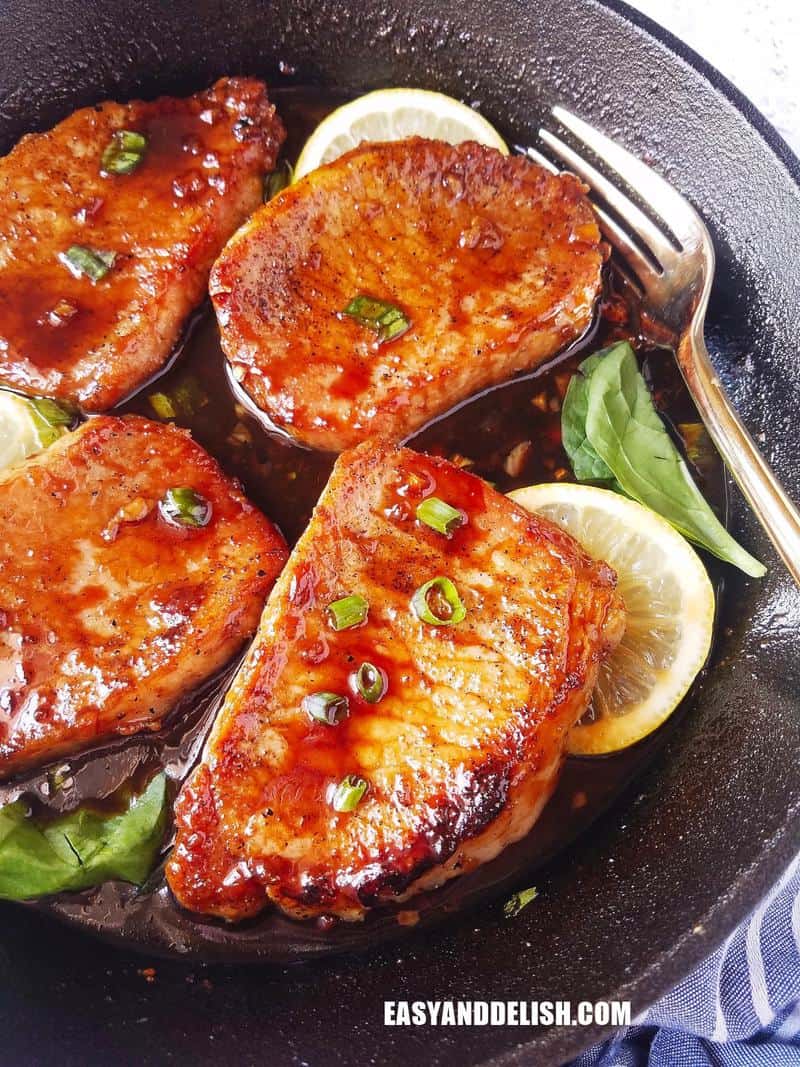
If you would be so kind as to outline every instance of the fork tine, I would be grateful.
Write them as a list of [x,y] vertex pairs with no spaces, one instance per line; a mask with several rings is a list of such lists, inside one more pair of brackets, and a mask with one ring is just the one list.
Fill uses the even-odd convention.
[[540,139],[577,175],[585,181],[595,193],[599,194],[608,204],[629,226],[650,252],[665,272],[672,271],[677,265],[679,254],[668,239],[638,207],[611,182],[554,134],[543,128],[539,130]]
[[547,157],[533,147],[527,146],[514,146],[517,150],[528,158],[553,174],[557,174],[561,173],[561,169]]
[[[598,218],[601,229],[606,237],[622,256],[629,268],[634,280],[645,286],[660,276],[654,265],[631,239],[627,232],[598,205],[592,204],[593,208]],[[562,171],[550,159],[533,147],[520,147],[519,151],[527,157],[552,173],[557,174]]]
[[698,226],[705,230],[704,223],[690,203],[672,186],[638,158],[592,126],[560,106],[555,106],[552,110],[553,117],[579,139],[622,178],[629,186],[637,191],[647,203],[672,231],[685,249],[693,248],[698,242]]
[[599,220],[601,230],[611,245],[619,252],[640,288],[648,288],[661,278],[661,273],[650,260],[631,239],[625,230],[620,227],[618,223],[601,208],[593,204],[594,210]]
[[[608,240],[624,259],[633,277],[633,281],[645,286],[651,283],[661,275],[639,247],[612,217],[596,204],[592,204],[602,230]],[[560,174],[562,169],[535,148],[516,146],[519,152],[552,174]]]

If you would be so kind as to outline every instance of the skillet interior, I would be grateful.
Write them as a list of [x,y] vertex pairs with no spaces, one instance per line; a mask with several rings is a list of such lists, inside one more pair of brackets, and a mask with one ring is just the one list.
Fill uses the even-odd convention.
[[[723,633],[712,670],[667,749],[614,810],[538,880],[544,892],[511,926],[495,907],[366,958],[289,970],[208,970],[159,963],[152,986],[137,972],[145,963],[9,908],[4,909],[6,1048],[17,1063],[55,1054],[69,1064],[114,1055],[126,1063],[211,1058],[210,1036],[246,1063],[269,1051],[271,1062],[351,1062],[379,1052],[383,1062],[513,1058],[524,1031],[383,1030],[383,998],[631,998],[642,1007],[722,937],[776,875],[800,842],[798,754],[800,750],[798,634],[800,598],[776,567],[761,586],[730,574]],[[293,63],[298,81],[319,80],[342,87],[415,83],[478,101],[490,121],[532,134],[550,101],[566,103],[657,163],[701,207],[714,232],[720,262],[709,331],[717,363],[740,408],[796,499],[800,494],[800,475],[791,432],[800,394],[793,328],[800,315],[800,202],[796,163],[779,143],[773,152],[733,103],[683,60],[616,13],[585,1],[566,8],[552,0],[531,9],[509,0],[427,5],[317,3],[193,5],[183,0],[166,7],[156,3],[21,3],[0,12],[4,49],[0,134],[5,148],[27,129],[48,126],[74,107],[105,97],[191,90],[233,69],[283,81],[278,61]],[[592,1033],[547,1031],[534,1034],[519,1057],[556,1062],[592,1039]],[[775,559],[741,508],[733,525],[755,552]]]

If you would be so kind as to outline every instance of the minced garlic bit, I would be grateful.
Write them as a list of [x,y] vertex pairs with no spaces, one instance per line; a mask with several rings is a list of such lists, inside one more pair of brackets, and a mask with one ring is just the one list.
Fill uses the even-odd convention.
[[504,463],[504,469],[507,475],[511,477],[519,477],[523,472],[533,450],[533,443],[529,440],[524,440],[513,447],[506,457]]

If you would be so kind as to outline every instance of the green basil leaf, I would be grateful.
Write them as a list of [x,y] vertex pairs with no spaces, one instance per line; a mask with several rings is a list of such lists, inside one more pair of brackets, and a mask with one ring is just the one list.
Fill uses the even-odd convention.
[[154,777],[142,793],[130,799],[127,809],[119,814],[105,815],[87,808],[81,808],[53,819],[40,822],[29,816],[27,805],[21,800],[0,808],[0,898],[18,900],[69,890],[76,891],[114,878],[141,885],[154,865],[166,826],[167,804],[166,777],[160,774]]
[[284,159],[278,162],[274,170],[264,176],[263,183],[263,203],[267,202],[276,196],[291,184],[293,177],[293,168],[289,161]]
[[603,349],[581,363],[578,373],[571,378],[562,407],[561,428],[562,444],[570,460],[575,477],[581,482],[588,482],[619,491],[619,487],[610,468],[600,457],[586,436],[586,417],[588,409],[588,391],[591,374],[609,349]]
[[767,569],[739,545],[719,521],[693,481],[686,465],[668,434],[653,404],[648,388],[638,368],[633,350],[627,341],[614,346],[593,369],[588,382],[586,422],[586,436],[600,458],[611,470],[624,492],[662,516],[685,536],[753,577],[761,577]]

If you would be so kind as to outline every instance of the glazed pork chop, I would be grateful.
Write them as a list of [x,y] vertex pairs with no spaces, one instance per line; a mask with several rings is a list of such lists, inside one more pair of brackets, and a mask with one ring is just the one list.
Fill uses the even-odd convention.
[[215,461],[182,430],[135,417],[120,418],[102,416],[90,420],[39,455],[0,474],[0,776],[121,734],[157,729],[178,698],[223,667],[255,630],[266,597],[287,555],[282,537],[221,471]]
[[508,157],[472,142],[454,146],[439,141],[415,140],[364,145],[313,172],[258,210],[230,241],[211,273],[210,289],[232,373],[268,419],[308,446],[337,452],[371,437],[399,441],[468,396],[543,362],[580,336],[590,323],[600,284],[602,258],[597,224],[581,183],[571,175],[554,176],[521,157]]
[[284,131],[260,81],[226,77],[206,91],[186,99],[162,98],[152,102],[106,103],[77,111],[49,132],[26,136],[0,163],[0,382],[24,392],[68,400],[91,412],[110,408],[160,369],[172,351],[188,313],[205,297],[209,269],[227,239],[261,201],[263,173],[273,167]]
[[586,709],[601,661],[618,644],[625,616],[610,567],[590,559],[570,536],[511,502],[480,479],[436,458],[368,443],[340,457],[316,511],[268,601],[258,635],[224,702],[198,769],[186,783],[176,806],[177,840],[166,873],[176,900],[189,909],[238,921],[272,902],[294,917],[331,915],[358,920],[371,906],[408,897],[485,862],[528,831],[555,787],[566,734]]

